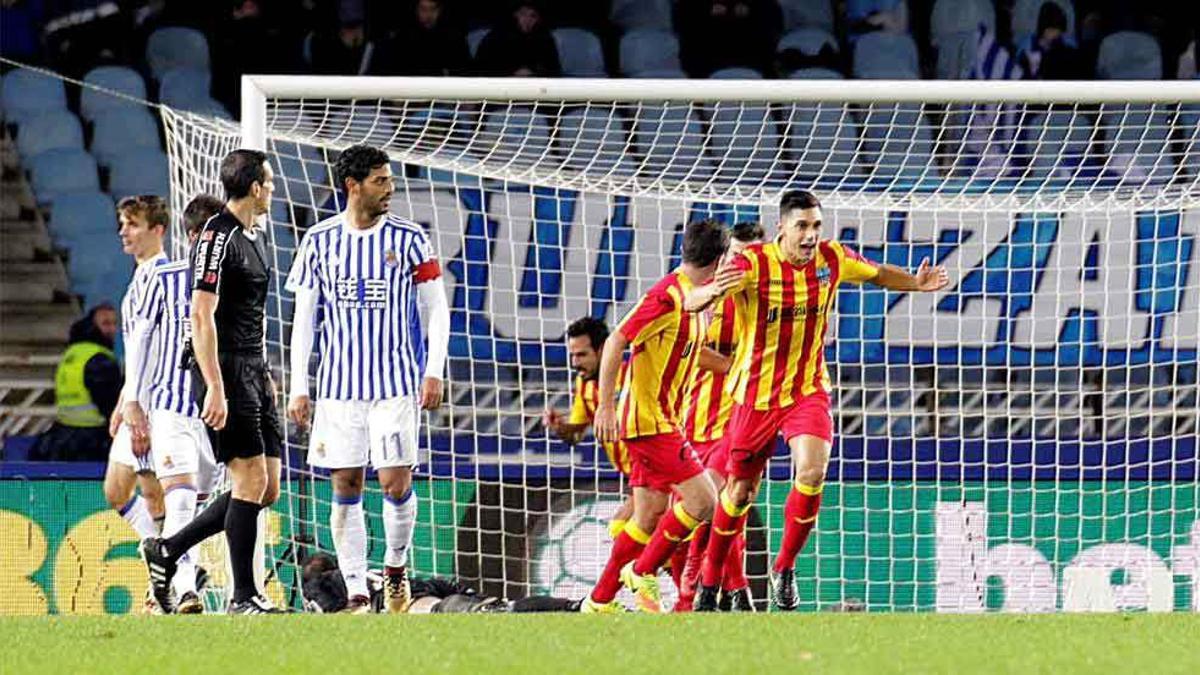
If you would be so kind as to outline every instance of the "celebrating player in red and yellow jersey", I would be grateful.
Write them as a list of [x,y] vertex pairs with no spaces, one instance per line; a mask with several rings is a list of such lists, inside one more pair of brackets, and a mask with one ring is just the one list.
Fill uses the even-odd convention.
[[[556,436],[571,444],[579,442],[593,421],[599,402],[598,377],[601,351],[610,331],[603,320],[593,317],[583,317],[571,323],[567,329],[567,344],[571,366],[576,372],[570,411],[566,418],[558,411],[552,408],[546,410],[543,419],[544,426]],[[600,443],[613,467],[627,477],[630,473],[630,457],[623,441]],[[632,499],[628,499],[620,507],[609,523],[610,534],[615,538],[624,528],[632,512]],[[623,380],[626,366],[623,362],[617,381]]]
[[[726,433],[733,409],[733,399],[725,386],[729,377],[726,371],[700,368],[693,371],[686,398],[684,432],[717,487],[724,485],[728,458]],[[737,313],[733,297],[725,297],[712,311],[705,345],[730,361],[736,362],[735,347],[739,347],[739,336],[745,333],[744,316]],[[744,534],[739,533],[731,545],[720,584],[723,596],[732,611],[753,611],[748,582],[744,572]],[[708,523],[702,523],[693,536],[684,561],[680,561],[678,551],[671,564],[684,566],[680,586],[680,595],[675,611],[687,611],[693,608],[693,602],[708,535]],[[730,260],[750,244],[761,243],[765,233],[758,222],[742,222],[733,227],[725,260]],[[718,599],[714,595],[696,599],[695,606],[696,611],[715,611]]]
[[[597,436],[602,442],[624,439],[632,459],[631,484],[634,489],[634,515],[624,531],[616,538],[607,564],[595,588],[582,605],[582,612],[623,611],[614,599],[622,582],[631,589],[641,611],[661,612],[657,571],[700,522],[709,518],[716,500],[716,488],[681,432],[685,386],[704,352],[705,318],[701,312],[684,312],[685,295],[710,279],[727,246],[729,237],[721,224],[705,220],[688,225],[683,238],[682,265],[653,286],[606,340],[600,365],[600,401],[594,423]],[[627,345],[632,351],[618,406],[612,403],[621,356]],[[671,509],[667,509],[672,491],[679,497]]]
[[703,567],[700,594],[718,583],[732,539],[743,529],[750,504],[779,434],[787,441],[794,459],[794,485],[786,503],[784,536],[770,577],[776,607],[791,611],[797,604],[793,565],[815,523],[831,447],[830,381],[824,362],[824,338],[838,284],[870,282],[890,290],[934,292],[949,284],[946,270],[923,261],[915,275],[895,266],[873,264],[838,242],[821,239],[822,213],[818,199],[811,192],[789,191],[781,197],[779,236],[771,243],[749,247],[718,273],[714,282],[692,293],[687,307],[700,308],[729,293],[738,311],[745,316],[747,355],[735,367],[730,385],[736,402],[729,428],[729,478],[714,517]]

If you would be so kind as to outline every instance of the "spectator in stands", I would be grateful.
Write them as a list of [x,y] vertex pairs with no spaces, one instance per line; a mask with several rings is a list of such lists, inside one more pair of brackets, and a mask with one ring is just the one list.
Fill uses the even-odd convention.
[[299,39],[287,35],[277,19],[264,9],[264,3],[257,0],[232,0],[229,13],[221,18],[210,38],[212,67],[212,95],[230,110],[240,110],[240,77],[245,74],[298,72]]
[[685,0],[678,5],[677,15],[681,44],[681,58],[684,70],[694,77],[705,77],[722,68],[737,67],[751,68],[763,73],[770,73],[774,64],[774,51],[782,26],[782,15],[776,0]]
[[361,4],[343,3],[338,11],[338,20],[333,31],[317,28],[307,38],[305,52],[306,58],[314,74],[343,75],[360,75],[370,73],[376,47],[373,41],[369,39],[364,22],[364,15]]
[[482,74],[495,76],[540,77],[558,77],[561,73],[561,66],[558,58],[557,47],[550,30],[543,18],[541,4],[533,0],[518,0],[509,19],[489,32],[480,44],[476,56],[477,70]]
[[1028,78],[1050,80],[1078,79],[1086,76],[1086,69],[1082,64],[1078,50],[1068,42],[1066,32],[1068,23],[1066,15],[1058,4],[1048,1],[1040,7],[1037,29],[1027,45],[1017,45],[1020,50],[1019,60]]
[[905,34],[909,32],[909,14],[906,0],[846,0],[845,4],[847,35],[851,41],[863,33],[878,31]]
[[30,453],[30,459],[49,461],[106,461],[111,441],[108,431],[109,419],[118,400],[123,378],[113,348],[118,326],[116,309],[110,304],[104,303],[94,307],[71,326],[68,347],[57,369],[55,394],[57,418],[53,426],[40,437]]
[[383,75],[441,76],[465,74],[470,67],[470,56],[464,32],[457,26],[452,25],[445,10],[443,0],[417,0],[413,13],[387,43],[373,65],[373,72]]

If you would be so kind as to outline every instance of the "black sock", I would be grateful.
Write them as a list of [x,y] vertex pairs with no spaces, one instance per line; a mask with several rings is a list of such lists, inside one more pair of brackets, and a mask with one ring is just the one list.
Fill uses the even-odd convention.
[[225,530],[234,585],[233,602],[244,602],[258,593],[253,568],[254,548],[257,536],[257,518],[262,506],[254,502],[232,499],[229,504],[226,515]]
[[231,500],[230,492],[225,492],[215,499],[203,510],[199,512],[191,522],[172,536],[165,540],[168,554],[173,559],[177,559],[193,547],[208,538],[222,531],[225,526],[227,508]]

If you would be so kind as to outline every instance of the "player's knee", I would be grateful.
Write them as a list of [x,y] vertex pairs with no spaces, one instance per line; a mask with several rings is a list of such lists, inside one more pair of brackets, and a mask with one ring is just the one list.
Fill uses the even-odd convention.
[[105,498],[111,508],[115,510],[119,510],[127,504],[132,496],[132,490],[127,488],[115,481],[105,481],[103,488]]
[[264,490],[260,503],[264,508],[272,506],[278,499],[280,494],[280,489],[278,484],[268,482]]
[[732,480],[726,488],[729,498],[735,506],[741,507],[750,503],[753,499],[757,490],[756,485],[750,482],[743,480]]
[[[411,473],[407,471],[390,471],[380,474],[380,487],[391,499],[398,500],[405,498],[411,489],[412,485]],[[361,492],[361,483],[358,490]]]
[[801,465],[797,467],[795,475],[795,481],[803,485],[811,487],[819,487],[823,484],[825,477],[826,467],[819,465]]

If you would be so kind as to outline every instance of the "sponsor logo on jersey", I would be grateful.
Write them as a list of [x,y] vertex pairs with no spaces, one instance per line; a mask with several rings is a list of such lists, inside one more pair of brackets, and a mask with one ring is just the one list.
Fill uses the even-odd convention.
[[827,268],[821,268],[816,271],[816,278],[819,284],[824,286],[830,283],[831,274],[830,269],[826,267]]
[[385,306],[388,296],[388,287],[386,279],[349,277],[336,279],[335,286],[335,293],[339,304],[348,307],[360,309],[381,309]]

